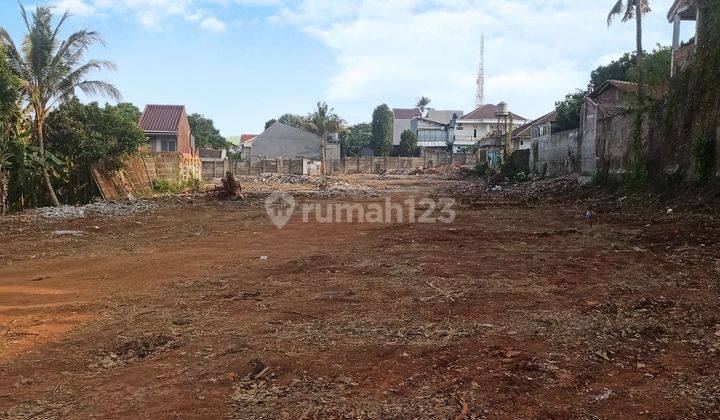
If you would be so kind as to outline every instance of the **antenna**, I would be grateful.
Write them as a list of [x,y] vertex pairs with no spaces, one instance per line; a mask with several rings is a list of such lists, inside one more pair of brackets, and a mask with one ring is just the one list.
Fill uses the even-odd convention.
[[484,33],[481,34],[480,57],[480,61],[478,74],[477,79],[476,107],[484,106],[484,84],[485,80],[484,71],[484,44],[485,46],[484,37]]

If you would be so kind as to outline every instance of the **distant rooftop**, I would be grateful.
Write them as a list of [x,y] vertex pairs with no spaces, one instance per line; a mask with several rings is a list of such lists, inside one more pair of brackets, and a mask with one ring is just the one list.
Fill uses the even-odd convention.
[[147,105],[140,119],[139,124],[140,128],[145,132],[160,132],[175,133],[179,131],[180,120],[185,108],[183,105]]
[[[496,114],[498,109],[496,105],[492,104],[487,104],[481,106],[477,108],[471,112],[458,119],[463,120],[475,120],[496,119]],[[527,120],[527,119],[511,112],[512,118],[515,120]]]

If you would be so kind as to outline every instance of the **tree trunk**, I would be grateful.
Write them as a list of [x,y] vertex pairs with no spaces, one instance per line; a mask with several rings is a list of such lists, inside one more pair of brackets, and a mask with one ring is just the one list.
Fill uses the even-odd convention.
[[638,81],[638,94],[640,105],[644,105],[645,98],[644,85],[643,53],[642,30],[642,0],[636,0],[635,4],[636,26],[636,58]]
[[9,182],[8,181],[9,175],[8,171],[4,170],[0,170],[0,215],[5,215],[7,212],[7,206],[8,186]]
[[[45,156],[44,141],[44,120],[36,115],[36,122],[35,127],[39,150],[41,159],[44,161]],[[52,206],[56,207],[60,207],[60,203],[53,189],[49,173],[46,167],[43,165],[42,171],[43,177],[45,184]]]

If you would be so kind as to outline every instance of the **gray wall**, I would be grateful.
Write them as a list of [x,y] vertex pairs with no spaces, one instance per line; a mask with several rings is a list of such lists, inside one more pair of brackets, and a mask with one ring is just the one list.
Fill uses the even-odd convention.
[[[316,135],[279,122],[276,122],[256,138],[252,143],[251,154],[252,158],[293,158],[304,157],[320,159],[320,137]],[[328,143],[327,158],[340,159],[340,146],[336,143]]]
[[561,175],[579,172],[580,168],[578,164],[578,154],[580,142],[580,130],[570,130],[540,137],[534,140],[537,144],[537,156],[534,156],[535,160],[534,166],[537,171],[542,172],[545,167],[547,175]]

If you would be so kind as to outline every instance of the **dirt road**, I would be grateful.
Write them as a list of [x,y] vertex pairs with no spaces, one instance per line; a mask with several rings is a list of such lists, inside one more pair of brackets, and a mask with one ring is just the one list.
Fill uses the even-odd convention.
[[[162,200],[155,211],[126,217],[42,221],[11,218],[0,223],[0,418],[331,418],[474,418],[481,417],[572,418],[576,417],[720,417],[720,221],[698,216],[637,215],[629,211],[598,216],[592,228],[583,218],[581,205],[457,205],[457,219],[451,224],[409,224],[303,223],[297,216],[281,231],[270,223],[258,198],[234,202]],[[386,192],[404,200],[416,186],[427,192],[433,185],[407,185]],[[353,201],[366,204],[382,198],[363,198]]]

